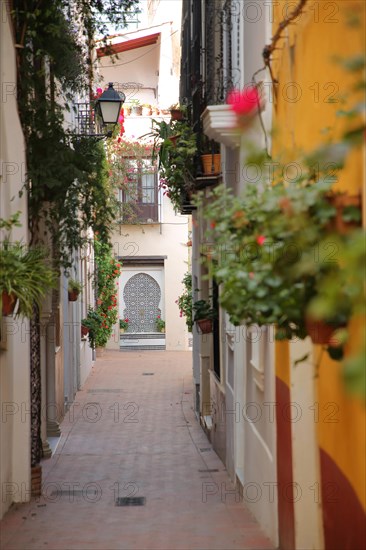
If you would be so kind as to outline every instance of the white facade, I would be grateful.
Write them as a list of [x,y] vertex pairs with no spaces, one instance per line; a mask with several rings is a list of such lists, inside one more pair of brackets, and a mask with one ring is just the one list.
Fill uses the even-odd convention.
[[[115,256],[122,260],[122,272],[119,282],[119,313],[121,320],[128,315],[128,290],[133,281],[150,281],[153,290],[151,296],[154,311],[161,312],[161,317],[166,323],[165,336],[152,335],[157,338],[156,345],[165,344],[166,350],[188,350],[188,333],[184,318],[180,317],[176,300],[183,290],[181,282],[188,268],[188,246],[189,217],[175,213],[169,199],[159,189],[158,194],[158,220],[151,221],[147,219],[135,225],[120,225],[112,237]],[[121,85],[126,97],[126,102],[137,100],[142,104],[147,103],[165,110],[171,105],[178,102],[179,72],[180,51],[179,46],[181,2],[174,2],[174,18],[171,22],[167,17],[167,13],[163,13],[163,18],[154,19],[155,25],[145,29],[127,33],[114,37],[110,43],[121,50],[113,64],[110,56],[99,57],[99,73],[104,87],[109,81]],[[125,116],[124,126],[125,130],[123,137],[135,140],[151,131],[153,119],[170,121],[170,115],[158,115],[143,116]],[[156,332],[151,326],[145,335],[140,328],[133,339],[131,329],[120,338],[118,324],[108,346],[115,349],[120,347],[151,344],[150,333]],[[142,290],[139,294],[139,310],[142,316],[145,308]],[[163,2],[172,8],[171,2]]]
[[[0,509],[0,518],[6,511],[12,502],[18,502],[30,499],[30,359],[29,322],[16,320],[11,316],[3,317],[1,325],[0,360],[0,397],[2,414],[0,440],[0,480],[1,486]],[[16,63],[9,18],[2,3],[3,12],[0,21],[0,91],[1,95],[0,108],[0,218],[7,219],[18,211],[21,211],[20,221],[23,226],[13,229],[11,236],[13,240],[28,242],[27,202],[26,194],[19,198],[18,194],[25,181],[25,151],[24,140],[17,109],[16,90]]]

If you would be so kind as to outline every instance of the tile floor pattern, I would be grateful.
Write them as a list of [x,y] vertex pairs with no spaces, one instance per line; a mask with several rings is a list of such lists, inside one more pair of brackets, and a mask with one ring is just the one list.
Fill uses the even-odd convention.
[[[97,361],[84,387],[75,397],[75,403],[63,421],[61,440],[53,457],[43,462],[43,496],[26,504],[14,506],[1,523],[1,550],[8,550],[79,550],[150,549],[162,550],[197,549],[201,550],[268,549],[272,546],[242,502],[236,502],[237,495],[224,494],[233,488],[223,465],[211,447],[193,412],[193,395],[190,352],[145,351],[124,352],[110,351]],[[145,496],[146,506],[119,507],[115,505],[116,498],[130,496]],[[215,469],[219,472],[201,472]]]

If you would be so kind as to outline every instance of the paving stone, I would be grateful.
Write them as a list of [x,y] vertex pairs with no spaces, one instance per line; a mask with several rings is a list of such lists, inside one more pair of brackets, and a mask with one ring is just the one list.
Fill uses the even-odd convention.
[[[12,508],[0,523],[1,550],[115,550],[185,550],[189,549],[210,550],[256,550],[273,548],[244,504],[232,498],[223,503],[219,494],[210,496],[204,503],[203,492],[205,482],[224,483],[227,491],[232,487],[224,466],[214,451],[199,451],[211,446],[194,415],[191,360],[191,352],[131,352],[127,354],[111,351],[97,361],[83,389],[76,394],[74,404],[62,423],[62,436],[56,452],[51,459],[43,461],[43,495],[38,499]],[[145,497],[145,506],[116,507],[116,498]],[[154,376],[141,376],[145,372],[155,372]],[[200,470],[219,470],[206,474]]]

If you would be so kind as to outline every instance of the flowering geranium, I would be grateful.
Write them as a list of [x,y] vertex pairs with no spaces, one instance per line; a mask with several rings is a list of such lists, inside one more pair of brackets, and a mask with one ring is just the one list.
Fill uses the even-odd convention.
[[120,327],[120,329],[126,329],[128,328],[129,320],[130,319],[126,318],[124,319],[120,319],[119,323]]
[[235,113],[240,116],[247,115],[257,110],[260,105],[260,96],[257,87],[248,87],[241,91],[237,90],[233,90],[229,93],[227,98],[227,102]]
[[112,255],[112,250],[110,245],[101,242],[96,238],[94,243],[97,279],[96,280],[97,298],[95,310],[89,312],[88,315],[92,321],[92,325],[88,334],[89,340],[91,346],[105,346],[112,333],[114,324],[117,322],[118,315],[116,293],[116,279],[120,276],[121,270],[121,265]]
[[165,321],[161,319],[161,317],[159,314],[156,319],[156,327],[158,331],[163,331],[161,330],[165,329]]

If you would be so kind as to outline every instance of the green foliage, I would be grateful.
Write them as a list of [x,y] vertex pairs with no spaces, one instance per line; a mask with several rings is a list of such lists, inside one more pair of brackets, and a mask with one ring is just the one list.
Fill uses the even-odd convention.
[[175,209],[179,210],[187,196],[194,190],[194,159],[197,152],[197,137],[188,123],[181,121],[172,121],[168,124],[164,121],[159,123],[154,121],[155,125],[152,134],[154,138],[154,149],[159,151],[160,184],[163,189],[165,194],[170,198]]
[[199,320],[206,319],[215,319],[217,316],[217,312],[211,305],[208,301],[202,299],[193,303],[193,307],[194,317],[193,321],[195,322]]
[[[337,212],[328,198],[334,178],[326,177],[310,184],[311,173],[305,173],[297,182],[289,184],[279,181],[274,185],[248,186],[240,197],[235,197],[223,187],[216,188],[212,193],[212,200],[204,207],[204,215],[210,223],[209,237],[215,244],[206,261],[211,272],[221,285],[220,302],[228,312],[234,325],[242,323],[263,325],[273,323],[277,325],[277,338],[306,337],[305,316],[310,301],[319,293],[325,278],[337,277],[341,268],[333,235],[329,236],[330,222]],[[349,301],[343,300],[325,319],[330,322],[345,322],[349,317],[352,309]]]
[[185,316],[186,320],[186,325],[191,333],[193,325],[192,314],[192,300],[193,302],[192,293],[192,274],[189,272],[187,272],[184,277],[182,281],[184,288],[183,292],[176,301],[180,310],[180,316]]
[[153,144],[142,140],[143,139],[135,140],[120,137],[108,143],[108,154],[110,181],[111,186],[116,189],[118,188],[123,191],[127,200],[119,204],[120,214],[120,219],[126,224],[131,224],[138,223],[138,206],[143,199],[142,193],[143,191],[138,185],[138,180],[141,175],[150,173],[155,169],[155,164],[152,160]]
[[120,329],[125,329],[125,331],[128,327],[129,322],[128,318],[124,318],[126,319],[120,319],[119,321]]
[[82,289],[83,288],[81,283],[78,281],[71,278],[68,281],[68,291],[71,292],[75,292],[80,293]]
[[120,275],[121,269],[121,265],[113,256],[111,246],[97,239],[95,241],[95,259],[97,274],[96,285],[97,293],[97,297],[96,311],[99,316],[101,321],[97,329],[93,334],[96,346],[104,347],[112,334],[114,325],[117,321],[118,317],[117,302],[117,293],[116,280]]
[[156,321],[156,327],[159,332],[165,329],[165,321],[159,316],[157,316]]
[[67,128],[64,115],[67,108],[71,105],[76,94],[84,97],[89,95],[93,70],[90,52],[96,32],[107,33],[107,22],[122,25],[127,15],[136,5],[135,0],[111,0],[104,2],[97,0],[83,0],[73,3],[66,0],[14,0],[11,11],[15,40],[17,44],[17,87],[19,112],[26,144],[27,175],[25,185],[28,192],[32,234],[37,235],[40,220],[44,217],[52,236],[57,260],[66,268],[70,266],[70,259],[73,250],[83,245],[86,240],[85,232],[88,227],[98,230],[101,237],[108,239],[116,207],[113,191],[108,182],[108,174],[103,145],[90,139],[75,139]]
[[89,308],[88,312],[87,317],[81,320],[81,325],[89,329],[88,336],[89,344],[93,349],[96,345],[96,337],[99,333],[103,320],[99,312],[90,308]]
[[[48,251],[41,247],[28,247],[19,241],[11,242],[8,234],[1,244],[0,251],[0,270],[1,274],[0,285],[0,316],[2,308],[2,292],[15,295],[18,301],[17,315],[23,317],[32,317],[34,304],[41,306],[42,301],[49,289],[56,287],[57,276],[56,272],[49,263]],[[0,219],[0,227],[9,230],[14,226],[19,226],[19,213],[17,213],[7,220]]]

